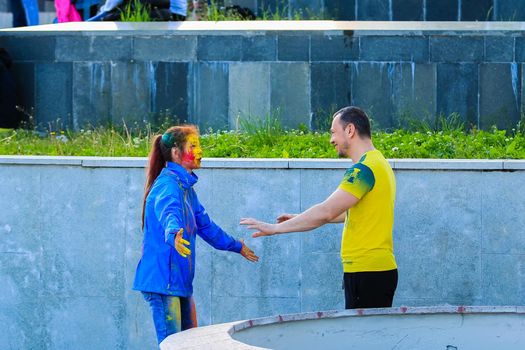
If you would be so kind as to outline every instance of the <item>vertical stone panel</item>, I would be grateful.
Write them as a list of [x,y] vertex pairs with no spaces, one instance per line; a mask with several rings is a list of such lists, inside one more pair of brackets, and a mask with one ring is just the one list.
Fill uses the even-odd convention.
[[35,109],[35,88],[36,84],[35,79],[35,63],[30,63],[14,62],[12,66],[12,72],[16,87],[16,104],[24,110],[23,115],[24,120],[27,120],[29,114],[34,117]]
[[[188,63],[180,62],[160,62],[151,64],[154,70],[153,79],[151,83],[151,99],[152,103],[151,110],[156,118],[169,118],[175,123],[179,123],[188,120]],[[165,120],[156,120],[161,124]]]
[[35,117],[39,125],[46,128],[51,126],[53,129],[62,128],[72,128],[72,63],[39,63],[35,65]]
[[324,0],[324,6],[327,19],[331,19],[345,21],[351,21],[356,19],[355,14],[356,0]]
[[124,120],[129,127],[143,126],[143,123],[150,121],[151,108],[151,83],[153,78],[152,71],[152,66],[150,63],[138,62],[131,63],[125,62],[111,62],[111,114],[112,122],[116,125],[121,125]]
[[270,75],[271,79],[270,83],[271,89],[270,102],[271,110],[281,121],[283,126],[291,128],[297,128],[301,123],[310,127],[310,115],[311,111],[310,102],[310,71],[308,63],[274,63],[270,65]]
[[374,129],[385,129],[394,127],[393,118],[393,107],[392,102],[393,86],[393,82],[395,67],[395,63],[373,63],[357,62],[352,64],[352,83],[351,87],[352,95],[352,105],[360,107],[364,109],[372,120]]
[[412,121],[426,122],[432,125],[436,112],[436,64],[431,64],[402,63],[396,65],[394,74],[393,85],[394,99],[393,97],[394,119],[394,125],[403,127]]
[[228,115],[230,128],[235,129],[239,129],[242,120],[263,120],[271,115],[270,104],[270,63],[243,63],[241,64],[231,64],[229,71],[229,108]]
[[494,9],[493,5],[495,0],[461,0],[461,21],[490,21],[493,17],[493,13]]
[[424,21],[423,0],[392,0],[393,14],[393,21]]
[[516,37],[515,40],[515,58],[516,62],[525,62],[525,38],[521,37]]
[[495,0],[495,10],[496,8],[495,19],[497,21],[525,21],[525,2],[513,0]]
[[478,126],[478,65],[465,63],[463,64],[437,64],[437,114],[447,117],[452,113],[458,113],[467,126],[471,125]]
[[[525,85],[525,75],[523,74],[522,73],[521,80],[521,99],[520,112],[522,115],[525,111],[525,89],[523,88]],[[524,68],[525,70],[524,64],[521,64],[521,71],[523,72]]]
[[426,21],[458,21],[458,0],[426,0]]
[[318,130],[325,131],[330,128],[332,114],[342,107],[347,106],[351,104],[351,71],[350,64],[340,63],[311,63],[311,93],[312,119],[312,127]]
[[516,126],[521,117],[520,111],[521,101],[521,65],[514,63],[510,64],[484,64],[480,66],[480,128],[487,129],[494,125],[501,129],[510,129]]
[[77,130],[91,126],[107,125],[111,120],[111,68],[109,63],[91,62],[74,62],[73,67],[73,128]]
[[229,76],[229,64],[221,62],[202,62],[190,64],[192,79],[189,86],[190,91],[189,102],[190,100],[189,115],[189,121],[198,125],[203,133],[210,128],[214,130],[224,130],[228,128]]
[[356,0],[357,14],[356,20],[365,21],[371,21],[375,20],[382,21],[386,21],[391,20],[391,0]]

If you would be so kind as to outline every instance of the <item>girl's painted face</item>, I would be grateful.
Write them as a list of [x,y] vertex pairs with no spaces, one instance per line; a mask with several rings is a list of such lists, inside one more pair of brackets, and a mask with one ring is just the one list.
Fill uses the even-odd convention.
[[200,168],[202,156],[202,151],[198,135],[192,134],[188,136],[184,149],[182,156],[182,165],[188,169],[192,169],[191,170]]

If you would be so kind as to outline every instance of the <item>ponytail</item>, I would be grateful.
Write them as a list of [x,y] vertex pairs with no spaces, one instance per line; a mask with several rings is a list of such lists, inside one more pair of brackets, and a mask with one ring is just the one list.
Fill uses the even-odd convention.
[[152,147],[148,157],[148,164],[146,170],[146,176],[145,191],[143,200],[142,215],[142,229],[144,228],[145,212],[146,200],[149,193],[154,182],[166,165],[166,162],[172,161],[171,154],[171,149],[175,147],[180,149],[182,151],[188,135],[193,134],[198,134],[198,131],[196,127],[192,125],[187,125],[183,126],[177,126],[169,128],[163,135],[155,135],[152,142]]

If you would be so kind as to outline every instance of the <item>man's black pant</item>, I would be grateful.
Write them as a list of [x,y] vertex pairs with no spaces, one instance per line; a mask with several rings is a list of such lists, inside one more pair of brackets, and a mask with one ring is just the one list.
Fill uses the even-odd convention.
[[366,272],[344,273],[345,309],[365,308],[372,308],[391,307],[398,280],[398,272],[395,268],[394,270],[374,272]]

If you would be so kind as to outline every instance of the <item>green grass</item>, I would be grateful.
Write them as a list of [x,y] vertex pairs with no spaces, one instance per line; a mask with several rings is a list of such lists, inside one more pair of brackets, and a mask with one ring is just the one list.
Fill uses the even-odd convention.
[[[255,20],[318,20],[331,19],[326,16],[324,11],[318,14],[308,9],[304,10],[290,10],[283,0],[283,3],[278,3],[273,10],[269,8],[264,9],[256,16]],[[134,0],[123,7],[120,16],[120,20],[124,22],[147,22],[154,21],[150,15],[150,5],[144,5],[140,0]],[[249,19],[244,18],[234,10],[226,8],[218,4],[216,0],[212,0],[210,4],[207,8],[207,20],[212,21],[244,21]]]
[[[300,10],[290,10],[284,1],[283,1],[276,4],[273,10],[268,7],[264,9],[256,16],[256,20],[270,20],[274,21],[285,20],[319,20],[330,19],[322,11],[319,15],[308,9],[304,11]],[[222,7],[214,0],[212,0],[208,9],[208,21],[238,21],[247,20],[234,11],[228,11],[223,7]]]
[[[429,129],[425,130],[411,131],[401,129],[390,132],[376,132],[373,136],[374,145],[388,158],[488,159],[525,159],[525,129],[522,125],[510,131],[493,129],[490,131],[451,129],[437,131]],[[145,157],[149,153],[151,136],[155,134],[151,129],[132,133],[128,129],[101,128],[76,132],[65,131],[40,133],[35,131],[17,130],[0,133],[0,155],[45,155],[68,156],[118,156]],[[276,123],[263,123],[259,125],[249,124],[240,127],[244,132],[218,132],[202,135],[201,140],[205,157],[306,158],[337,158],[336,152],[329,143],[330,135],[326,133],[311,132],[306,130],[285,130]]]
[[120,20],[123,22],[148,22],[152,21],[150,14],[150,9],[149,5],[144,5],[138,0],[133,0],[125,6],[120,14]]

